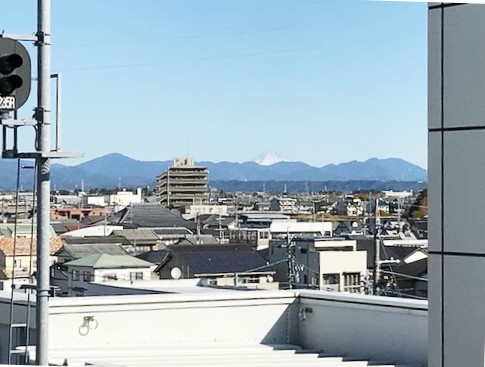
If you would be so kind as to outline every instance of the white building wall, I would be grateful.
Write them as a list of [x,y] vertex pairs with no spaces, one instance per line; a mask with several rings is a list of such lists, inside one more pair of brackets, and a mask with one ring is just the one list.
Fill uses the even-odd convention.
[[80,237],[101,236],[108,236],[115,230],[122,230],[124,226],[118,226],[106,225],[102,224],[100,225],[92,226],[75,230],[62,234],[62,237]]
[[362,358],[371,358],[377,361],[397,362],[403,365],[422,366],[427,366],[427,302],[399,298],[377,297],[345,293],[325,292],[317,291],[313,292],[305,291],[300,293],[299,318],[299,343],[303,348],[314,349],[323,349],[327,354],[360,356]]
[[271,233],[285,233],[289,232],[290,234],[297,233],[312,233],[317,232],[324,236],[326,232],[330,238],[332,235],[332,229],[333,227],[331,222],[297,222],[293,220],[288,221],[284,220],[280,220],[271,222],[270,229]]
[[94,272],[94,282],[101,282],[109,280],[109,276],[115,276],[119,280],[137,280],[130,274],[135,273],[141,273],[142,278],[138,280],[150,280],[152,271],[148,268],[125,268],[121,269],[96,269]]
[[191,205],[189,209],[189,212],[190,218],[194,218],[196,215],[213,214],[217,215],[226,216],[228,215],[228,206],[226,205]]
[[344,273],[360,273],[362,279],[366,274],[367,268],[367,255],[366,251],[319,251],[320,259],[320,287],[326,287],[323,283],[323,274],[339,274],[340,276],[339,290],[344,291]]
[[107,205],[105,198],[105,196],[86,196],[82,198],[84,199],[82,200],[86,203],[85,204],[93,206],[99,206],[103,207]]
[[139,187],[135,193],[125,191],[117,192],[117,194],[109,196],[109,205],[121,206],[123,207],[127,206],[131,204],[136,204],[141,203],[142,199],[142,191]]
[[[308,349],[323,350],[327,353],[357,358],[420,366],[426,365],[427,336],[427,302],[384,297],[377,297],[315,291],[256,291],[250,292],[225,291],[221,293],[135,295],[58,298],[51,298],[49,302],[49,361],[61,365],[64,359],[72,360],[83,355],[92,361],[96,361],[96,356],[109,356],[118,357],[119,353],[126,355],[136,348],[146,348],[147,353],[162,348],[187,350],[191,344],[221,346],[232,344],[296,344]],[[0,292],[0,364],[6,353],[6,326],[8,322],[8,292]],[[26,307],[20,306],[15,309],[15,322],[22,322]],[[85,324],[86,317],[92,318],[91,329],[86,332]],[[31,321],[35,326],[35,309]]]
[[[129,348],[144,344],[156,345],[202,343],[233,342],[259,343],[263,341],[270,343],[287,343],[291,340],[288,335],[289,330],[287,313],[295,299],[294,293],[264,291],[257,294],[251,293],[251,297],[241,292],[233,292],[216,295],[175,294],[97,297],[56,298],[50,300],[50,330],[55,331],[50,333],[49,345],[51,349],[64,348],[65,358],[69,358],[69,352],[73,346],[92,346],[99,348],[105,345],[107,349],[112,345],[125,345]],[[93,316],[99,325],[84,336],[79,331],[85,316]]]

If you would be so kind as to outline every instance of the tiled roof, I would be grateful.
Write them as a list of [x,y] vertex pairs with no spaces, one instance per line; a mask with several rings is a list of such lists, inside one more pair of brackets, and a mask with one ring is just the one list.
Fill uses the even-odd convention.
[[124,244],[129,245],[130,243],[124,237],[114,236],[91,236],[89,237],[63,237],[64,242],[68,244]]
[[186,220],[180,216],[172,212],[160,204],[146,203],[142,203],[140,204],[133,204],[120,212],[115,214],[113,218],[117,219],[118,224],[122,224],[132,228],[146,228],[169,227],[183,227],[191,229],[195,229],[195,223],[191,221]]
[[66,266],[71,266],[90,267],[94,269],[105,269],[128,268],[145,268],[155,265],[151,263],[137,258],[129,255],[120,255],[98,254],[94,254],[75,260],[65,263]]
[[138,255],[136,257],[143,260],[150,262],[154,264],[161,265],[165,264],[168,260],[170,256],[170,252],[167,248],[162,250],[158,250],[146,252]]
[[154,231],[158,236],[163,238],[169,236],[184,237],[185,235],[189,235],[193,233],[188,229],[183,227],[166,227],[164,228],[155,228]]
[[[17,238],[16,243],[16,250],[15,248],[16,255],[26,255],[30,254],[30,247],[32,240],[29,238]],[[9,256],[13,255],[14,238],[0,238],[0,250],[4,253]],[[62,239],[58,236],[50,238],[50,254],[55,253],[62,245]],[[37,242],[35,237],[32,244],[33,254],[36,255]]]
[[256,252],[249,246],[217,245],[218,246],[204,245],[190,245],[188,246],[174,245],[169,247],[175,261],[185,266],[189,266],[193,274],[209,274],[222,273],[245,272],[266,265],[266,261]]
[[61,253],[63,249],[64,250],[71,255],[73,259],[77,259],[85,257],[94,254],[125,255],[129,253],[119,244],[97,243],[93,244],[66,244],[60,249],[56,253],[56,255]]
[[142,240],[157,241],[159,238],[156,234],[154,230],[150,229],[125,229],[121,230],[117,230],[113,231],[112,235],[124,237],[129,241]]

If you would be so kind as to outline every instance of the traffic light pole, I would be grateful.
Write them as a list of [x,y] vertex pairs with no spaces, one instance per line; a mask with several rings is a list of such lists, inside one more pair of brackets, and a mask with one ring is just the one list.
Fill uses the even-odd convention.
[[48,349],[49,289],[50,291],[49,274],[50,230],[50,161],[46,153],[50,151],[50,85],[51,63],[50,57],[51,51],[51,34],[50,23],[51,5],[50,0],[38,0],[38,28],[37,33],[38,61],[38,101],[35,113],[38,126],[38,131],[36,141],[36,150],[38,154],[36,160],[38,187],[37,198],[38,202],[37,223],[37,289],[36,318],[37,336],[36,361],[37,365],[49,365]]

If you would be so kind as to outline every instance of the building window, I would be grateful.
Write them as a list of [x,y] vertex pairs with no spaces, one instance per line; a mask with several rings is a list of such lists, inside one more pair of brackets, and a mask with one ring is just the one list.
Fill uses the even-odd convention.
[[262,239],[268,239],[269,237],[269,232],[265,231],[261,231],[260,233],[259,231],[259,238]]
[[90,271],[84,271],[83,274],[83,280],[86,282],[88,282],[92,280],[92,276]]
[[142,280],[143,278],[143,272],[131,272],[130,275],[130,280]]
[[340,282],[339,283],[340,278],[338,273],[336,274],[322,274],[322,278],[323,282],[322,284],[339,284]]
[[360,293],[361,291],[361,274],[359,273],[345,273],[343,274],[344,278],[344,292],[356,293]]
[[17,268],[21,268],[22,266],[22,261],[18,259],[14,261],[14,267]]
[[240,282],[244,284],[251,284],[260,283],[260,281],[259,276],[245,276],[240,279]]
[[75,281],[79,281],[80,279],[80,272],[77,270],[73,270],[72,275],[72,280]]

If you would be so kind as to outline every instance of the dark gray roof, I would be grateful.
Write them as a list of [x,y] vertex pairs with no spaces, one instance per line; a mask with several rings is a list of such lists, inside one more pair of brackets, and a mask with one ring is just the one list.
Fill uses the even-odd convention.
[[[176,245],[169,247],[173,257],[176,258],[178,264],[185,267],[189,266],[191,272],[195,275],[200,274],[218,274],[240,272],[245,272],[266,265],[266,261],[256,252],[250,246],[240,245],[223,245],[189,246]],[[259,271],[269,271],[269,269],[263,269]]]
[[393,272],[408,275],[414,277],[427,277],[428,269],[428,261],[427,257],[422,259],[418,260],[411,263],[402,263],[392,268]]
[[119,244],[101,244],[66,244],[53,255],[57,255],[65,251],[74,259],[78,259],[94,254],[124,255],[126,255],[129,253]]
[[164,249],[162,250],[158,250],[146,252],[138,255],[136,257],[143,260],[150,262],[154,264],[161,265],[165,264],[170,258],[171,254],[169,250],[168,249]]
[[81,245],[88,244],[120,244],[129,245],[130,243],[126,238],[117,236],[92,236],[88,237],[63,237],[64,243],[69,244],[83,244]]
[[[401,260],[413,252],[418,248],[414,246],[385,246],[381,244],[380,249],[380,259],[383,260]],[[367,253],[367,266],[370,270],[374,268],[375,256],[375,240],[372,238],[361,238],[357,240],[357,250],[365,250]]]
[[115,214],[113,217],[118,224],[122,224],[127,228],[148,228],[171,227],[183,227],[191,229],[195,229],[196,225],[195,222],[189,221],[174,213],[160,204],[152,203],[142,203],[140,204],[133,204],[130,206]]
[[66,224],[62,223],[52,223],[51,225],[54,230],[58,235],[68,232],[68,229],[66,228]]

